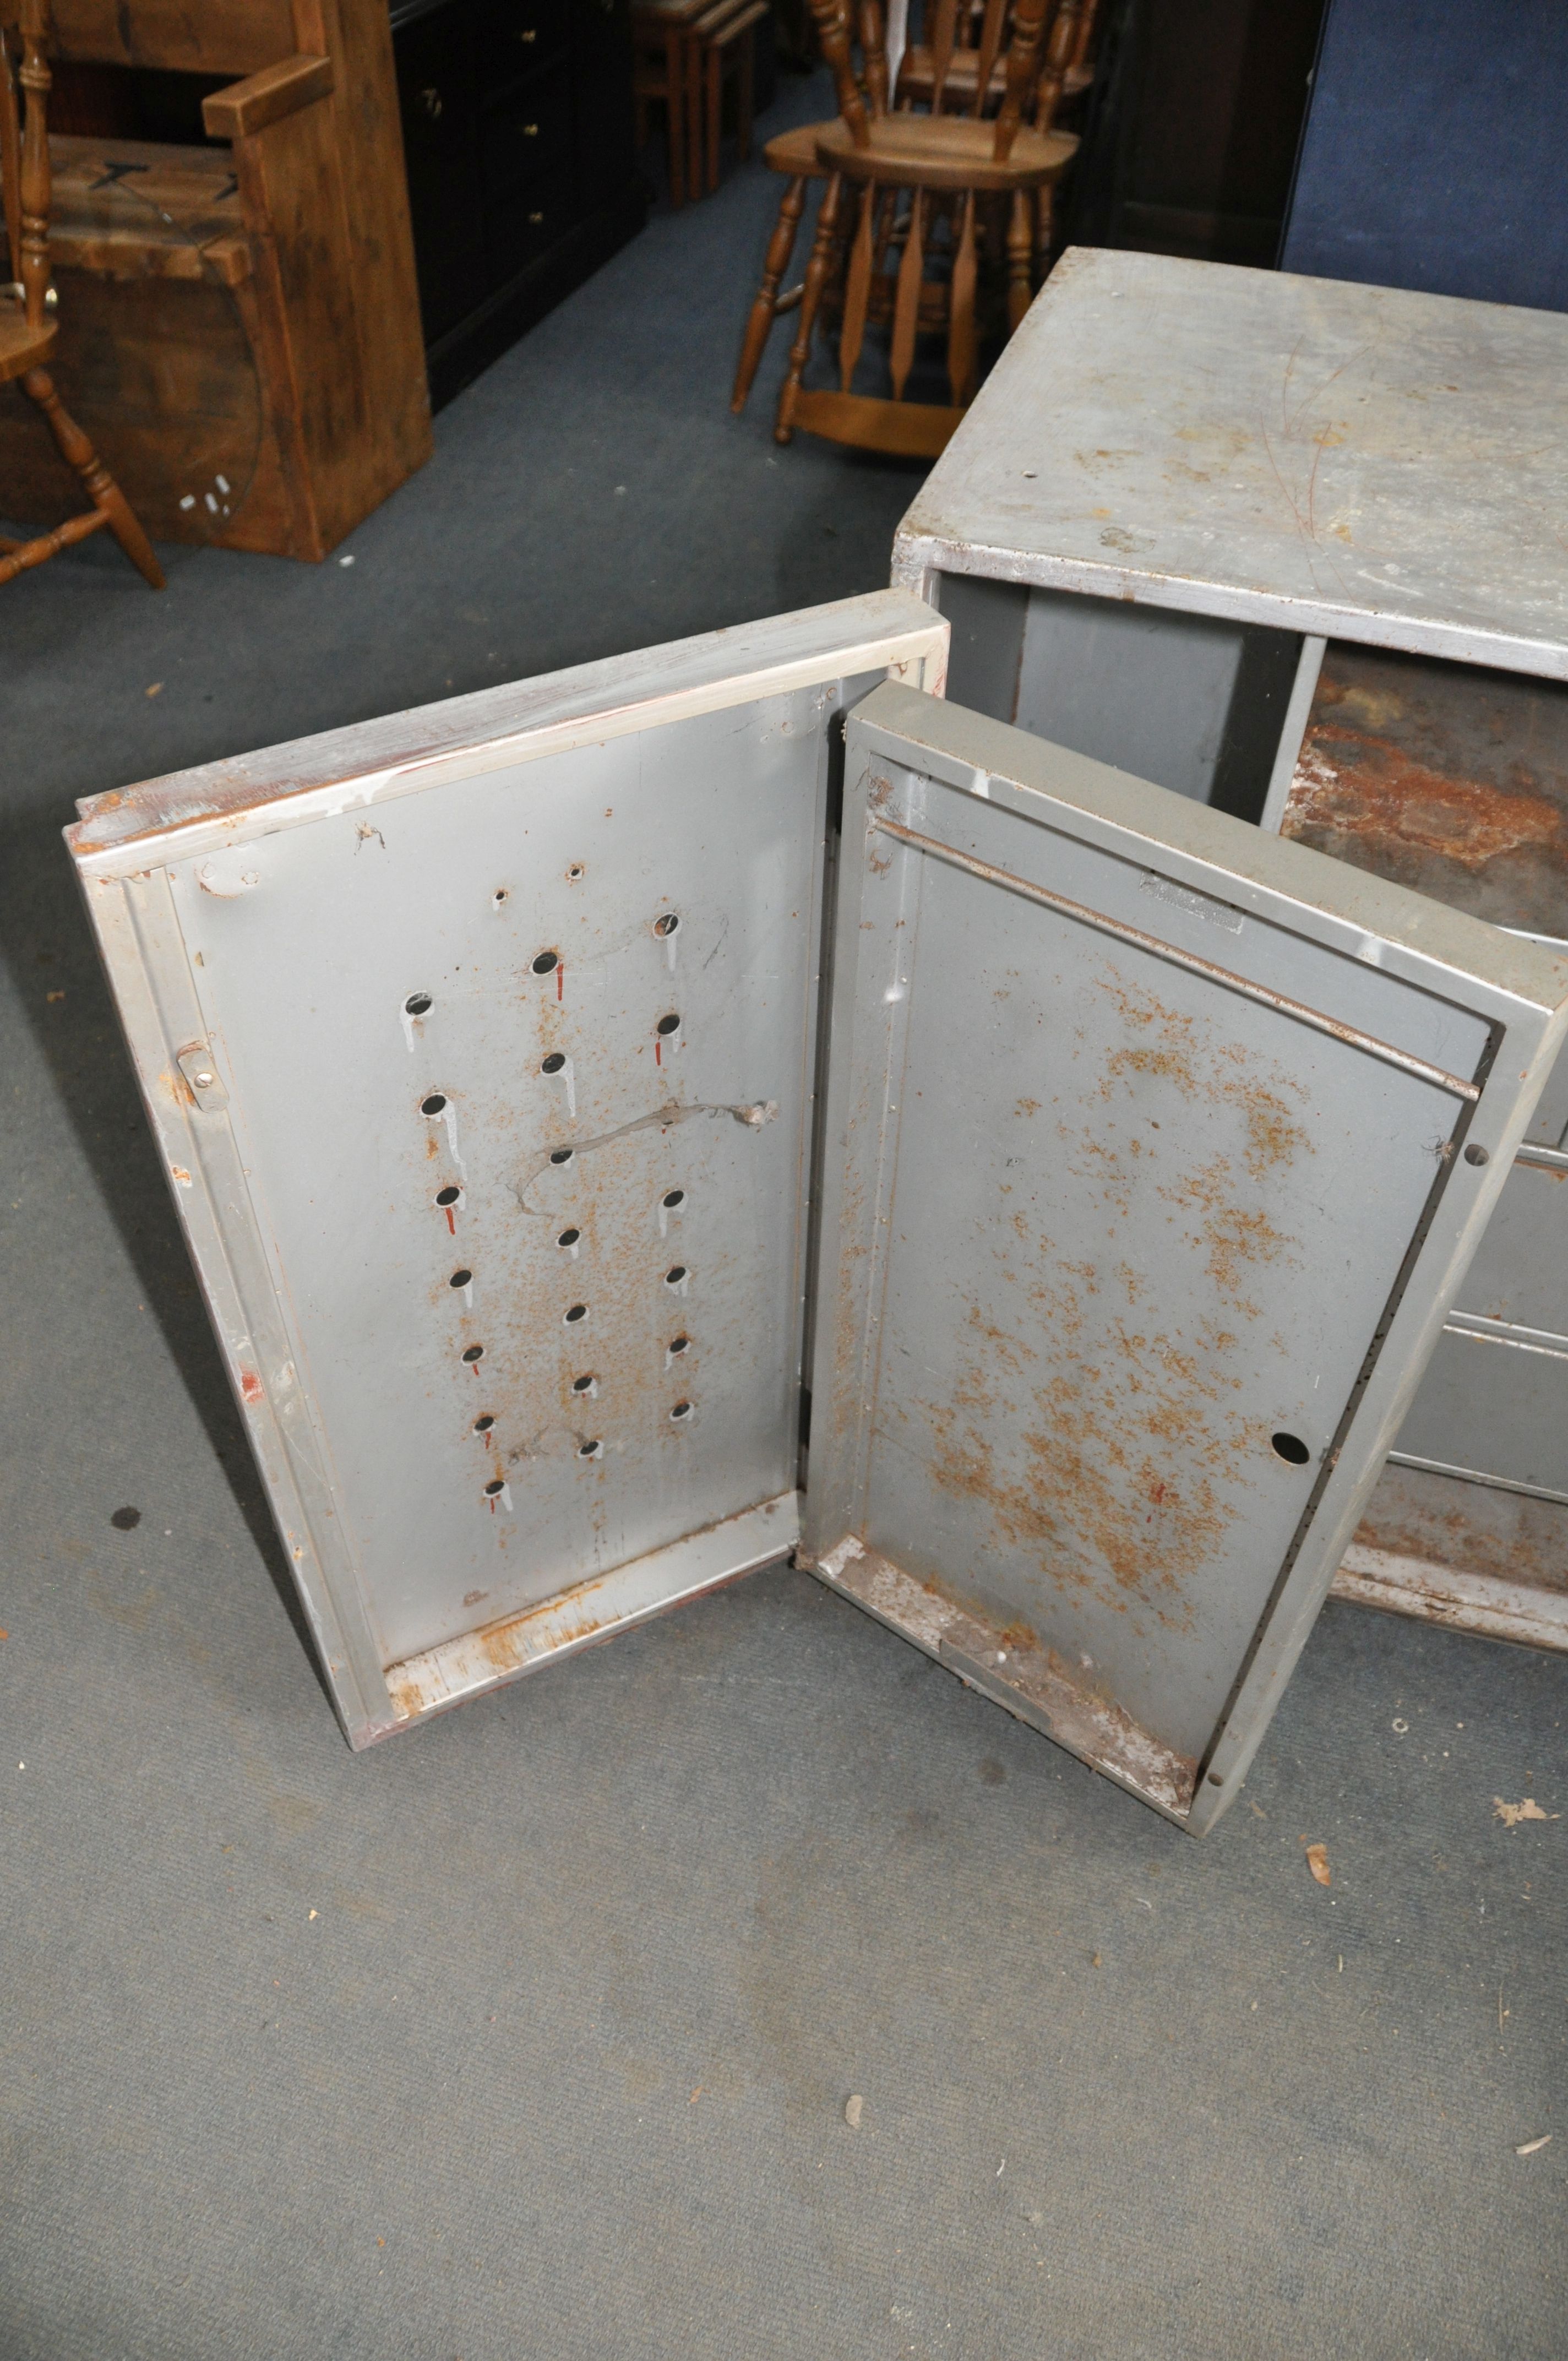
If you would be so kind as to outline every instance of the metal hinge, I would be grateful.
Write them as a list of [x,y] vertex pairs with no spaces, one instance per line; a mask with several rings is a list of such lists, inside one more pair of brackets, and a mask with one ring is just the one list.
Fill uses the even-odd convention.
[[221,1110],[226,1106],[227,1097],[208,1045],[201,1040],[186,1045],[178,1052],[176,1061],[199,1107],[206,1111]]

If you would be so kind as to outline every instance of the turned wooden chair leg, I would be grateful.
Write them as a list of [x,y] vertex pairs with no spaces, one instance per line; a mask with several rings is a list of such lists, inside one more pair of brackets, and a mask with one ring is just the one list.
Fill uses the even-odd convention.
[[804,207],[806,178],[798,175],[788,181],[767,252],[762,278],[748,320],[731,398],[731,411],[738,415],[744,408],[777,313],[778,288],[792,255]]
[[1006,242],[1008,271],[1007,315],[1010,334],[1017,330],[1032,301],[1031,279],[1035,236],[1033,212],[1028,192],[1020,189],[1014,193]]
[[126,500],[97,456],[88,437],[62,407],[49,374],[40,368],[25,372],[20,380],[24,391],[41,409],[63,457],[78,475],[89,498],[129,560],[154,588],[165,588],[165,579],[147,536]]
[[809,357],[812,335],[833,248],[841,184],[839,174],[830,175],[824,193],[802,296],[797,334],[791,351],[789,369],[781,390],[773,439],[782,445],[793,440],[793,417]]
[[1054,232],[1054,192],[1051,185],[1046,182],[1036,191],[1036,228],[1035,279],[1036,286],[1043,285],[1052,268],[1051,248]]

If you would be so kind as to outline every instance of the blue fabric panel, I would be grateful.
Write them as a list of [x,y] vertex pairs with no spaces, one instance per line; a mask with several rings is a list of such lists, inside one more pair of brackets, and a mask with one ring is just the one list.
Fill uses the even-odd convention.
[[1281,267],[1291,271],[1556,310],[1568,309],[1568,8],[1563,0],[1332,0],[1281,251]]

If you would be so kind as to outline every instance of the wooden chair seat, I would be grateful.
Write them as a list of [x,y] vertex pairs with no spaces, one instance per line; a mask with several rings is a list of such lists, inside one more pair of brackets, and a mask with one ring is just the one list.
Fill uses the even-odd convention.
[[57,329],[51,321],[39,329],[30,326],[20,308],[0,301],[0,383],[8,382],[42,365],[49,358],[56,340]]
[[1080,144],[1074,135],[1019,128],[1007,159],[996,159],[994,123],[957,116],[901,114],[877,117],[867,125],[867,144],[857,145],[850,126],[840,120],[820,127],[817,144],[817,170],[861,181],[959,192],[1009,192],[1047,183],[1062,172]]
[[824,135],[836,127],[839,120],[835,119],[807,124],[776,136],[766,142],[763,150],[764,160],[771,170],[788,179],[826,177],[827,168],[819,165],[817,156],[817,142]]

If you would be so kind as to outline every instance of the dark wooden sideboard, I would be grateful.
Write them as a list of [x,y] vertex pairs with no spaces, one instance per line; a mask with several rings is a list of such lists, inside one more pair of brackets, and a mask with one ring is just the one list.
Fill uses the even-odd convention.
[[420,298],[433,406],[449,400],[642,226],[648,201],[634,159],[627,0],[394,0],[391,18]]

